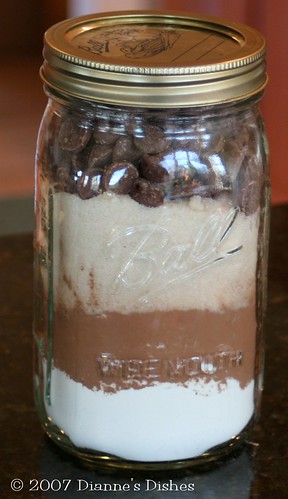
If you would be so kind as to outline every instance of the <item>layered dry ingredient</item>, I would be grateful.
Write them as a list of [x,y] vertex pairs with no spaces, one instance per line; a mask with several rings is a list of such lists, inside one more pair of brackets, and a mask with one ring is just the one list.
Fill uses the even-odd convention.
[[[137,461],[159,461],[192,458],[238,435],[249,422],[254,412],[255,345],[257,324],[255,308],[259,199],[261,184],[259,165],[261,159],[259,128],[252,113],[240,107],[223,116],[223,110],[210,116],[204,111],[196,121],[190,113],[149,112],[144,116],[107,109],[78,115],[48,108],[45,121],[50,123],[41,149],[43,179],[39,202],[42,227],[36,242],[43,264],[43,286],[46,299],[53,297],[53,344],[46,341],[44,367],[50,391],[46,404],[47,415],[77,446]],[[53,266],[49,267],[53,255]]]

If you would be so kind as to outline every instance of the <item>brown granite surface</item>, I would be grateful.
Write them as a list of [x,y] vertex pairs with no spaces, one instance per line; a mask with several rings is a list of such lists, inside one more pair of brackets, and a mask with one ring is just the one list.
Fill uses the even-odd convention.
[[[50,498],[58,497],[65,499],[102,496],[111,498],[116,497],[159,498],[182,497],[228,499],[255,498],[264,499],[287,497],[288,492],[288,379],[287,375],[288,357],[288,205],[274,207],[272,211],[271,237],[269,269],[268,306],[266,325],[266,367],[261,419],[242,451],[221,462],[202,469],[181,471],[181,475],[170,472],[157,476],[148,471],[141,479],[131,472],[125,476],[118,474],[105,475],[101,472],[84,469],[48,442],[42,431],[34,408],[32,390],[32,235],[18,235],[0,238],[0,349],[1,353],[0,372],[0,429],[1,433],[0,472],[0,498]],[[14,479],[23,480],[23,489],[13,493],[10,483]],[[194,484],[193,490],[188,490],[188,484]],[[17,488],[21,482],[13,482]],[[113,491],[106,492],[109,485]]]

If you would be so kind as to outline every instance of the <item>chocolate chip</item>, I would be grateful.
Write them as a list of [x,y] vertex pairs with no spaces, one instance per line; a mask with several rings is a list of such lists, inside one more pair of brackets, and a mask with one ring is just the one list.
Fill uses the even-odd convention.
[[165,182],[169,180],[169,174],[166,168],[165,168],[160,164],[163,159],[163,154],[155,155],[150,155],[146,154],[143,158],[141,162],[141,172],[144,178],[153,182],[157,183],[161,183]]
[[81,199],[89,199],[103,192],[102,183],[102,179],[103,169],[99,168],[92,168],[83,172],[78,176],[77,181],[77,192]]
[[188,151],[194,152],[200,154],[202,146],[201,140],[198,138],[194,138],[180,137],[172,143],[175,149],[187,150]]
[[112,156],[113,162],[124,161],[128,161],[132,163],[136,161],[141,157],[141,153],[136,148],[132,137],[128,135],[129,136],[121,136],[116,142],[114,146]]
[[67,117],[62,123],[59,131],[58,140],[60,145],[62,149],[69,151],[77,152],[81,150],[86,146],[89,141],[92,134],[92,130],[90,126],[86,123],[82,123],[75,117]]
[[221,152],[221,157],[232,180],[236,179],[240,166],[242,165],[243,161],[249,150],[249,135],[247,129],[242,126],[238,131],[237,129],[238,134],[236,135],[226,137],[224,146]]
[[171,141],[167,139],[164,132],[161,128],[153,125],[145,125],[142,130],[143,135],[134,137],[134,142],[137,148],[145,154],[156,154],[162,152],[167,149]]
[[141,204],[147,207],[158,207],[162,205],[164,201],[164,195],[163,191],[156,186],[152,184],[147,180],[139,178],[134,183],[130,193],[131,198]]
[[116,162],[109,165],[105,169],[103,175],[103,184],[104,190],[113,192],[117,194],[128,194],[130,191],[135,180],[139,175],[137,168],[133,164],[126,161],[121,162]]
[[88,161],[88,167],[90,168],[99,167],[103,167],[108,164],[112,161],[112,150],[110,146],[106,145],[99,145],[97,144],[92,147],[90,154],[89,152]]
[[90,149],[91,148],[87,147],[81,151],[77,153],[69,153],[70,155],[70,160],[74,171],[81,171],[85,169],[87,169],[88,162],[88,158]]
[[233,200],[236,206],[239,206],[242,212],[243,212],[247,215],[253,214],[259,206],[260,200],[261,179],[259,173],[259,165],[258,165],[255,157],[250,158],[246,157],[243,162],[240,168],[234,184],[233,193]]
[[93,136],[95,140],[96,143],[102,145],[107,145],[112,146],[116,142],[119,137],[119,135],[115,133],[107,131],[102,131],[97,128],[94,133]]

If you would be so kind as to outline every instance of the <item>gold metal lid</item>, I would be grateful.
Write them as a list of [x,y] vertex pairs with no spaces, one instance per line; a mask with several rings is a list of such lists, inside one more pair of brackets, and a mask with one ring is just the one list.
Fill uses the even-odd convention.
[[259,32],[243,24],[212,17],[171,12],[143,11],[132,11],[95,14],[66,20],[53,26],[46,32],[44,42],[44,63],[41,69],[41,76],[44,82],[52,92],[63,94],[71,98],[77,98],[118,105],[149,107],[177,107],[196,106],[233,101],[245,98],[259,92],[265,87],[267,80],[265,69],[265,39]]

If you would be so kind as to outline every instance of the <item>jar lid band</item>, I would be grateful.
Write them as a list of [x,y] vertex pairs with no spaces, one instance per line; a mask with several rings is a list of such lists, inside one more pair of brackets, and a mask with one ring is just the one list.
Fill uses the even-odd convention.
[[148,107],[173,107],[200,106],[237,100],[249,97],[263,90],[267,82],[265,67],[265,39],[259,32],[243,24],[212,17],[180,13],[149,11],[132,11],[95,14],[66,20],[53,26],[45,33],[44,46],[44,63],[41,69],[41,76],[50,91],[66,95],[71,98],[84,99],[109,104]]

